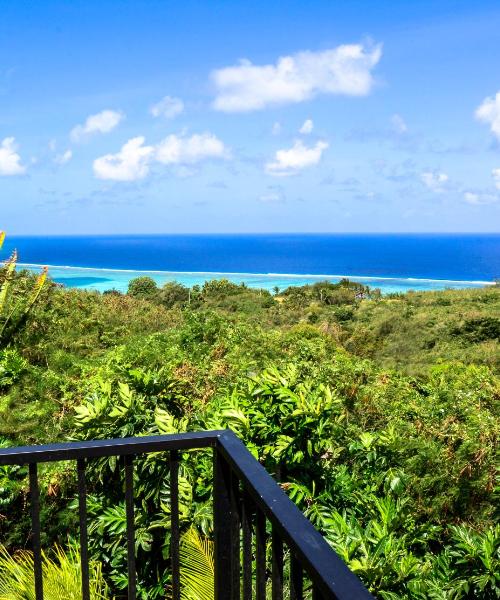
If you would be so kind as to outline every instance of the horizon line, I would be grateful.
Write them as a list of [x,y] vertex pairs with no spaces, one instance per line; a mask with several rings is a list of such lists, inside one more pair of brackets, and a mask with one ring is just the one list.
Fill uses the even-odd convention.
[[19,233],[9,234],[4,230],[0,230],[6,233],[6,241],[15,237],[19,238],[23,237],[38,238],[65,237],[121,237],[144,236],[257,236],[299,235],[306,236],[344,236],[356,235],[379,236],[385,235],[392,236],[429,235],[427,236],[440,235],[446,236],[463,235],[500,235],[500,231],[483,232],[479,231],[455,231],[451,232],[441,231],[433,231],[429,232],[423,231],[409,231],[401,232],[389,231],[381,232],[371,231],[325,232],[302,232],[298,231],[280,232],[181,232],[137,232],[133,233],[129,232],[121,233],[57,233],[45,234]]

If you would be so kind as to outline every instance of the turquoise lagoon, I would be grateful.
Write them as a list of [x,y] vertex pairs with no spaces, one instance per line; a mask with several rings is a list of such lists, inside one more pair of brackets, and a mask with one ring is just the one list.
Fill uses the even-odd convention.
[[[472,281],[417,278],[391,278],[366,276],[355,274],[334,275],[328,274],[265,274],[243,273],[199,272],[157,271],[94,268],[63,266],[49,266],[49,275],[55,282],[65,286],[102,292],[112,290],[126,292],[130,279],[141,276],[148,276],[154,279],[160,286],[167,282],[176,281],[186,286],[202,285],[206,280],[224,278],[236,283],[244,283],[249,287],[265,289],[271,291],[278,287],[281,291],[290,286],[299,286],[325,280],[337,282],[346,277],[374,288],[380,288],[383,294],[409,291],[410,290],[420,291],[433,290],[475,288],[494,284],[490,281]],[[41,265],[29,264],[18,265],[38,273],[41,269]]]

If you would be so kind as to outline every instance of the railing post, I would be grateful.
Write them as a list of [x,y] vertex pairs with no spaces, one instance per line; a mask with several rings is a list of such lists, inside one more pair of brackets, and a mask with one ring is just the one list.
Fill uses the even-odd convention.
[[88,557],[88,542],[87,519],[86,475],[85,474],[86,463],[85,459],[78,459],[77,464],[78,491],[79,501],[79,515],[80,537],[81,573],[82,600],[90,600],[89,564]]
[[136,600],[136,593],[137,579],[135,553],[135,526],[134,507],[133,484],[133,455],[125,455],[124,459],[125,469],[125,489],[126,511],[127,533],[127,552],[128,574],[128,600]]
[[213,504],[214,508],[215,574],[215,600],[237,600],[233,588],[234,577],[232,559],[232,532],[231,473],[230,468],[215,446],[214,451],[214,491]]
[[252,565],[253,561],[252,556],[252,527],[253,507],[248,492],[243,491],[242,514],[242,531],[243,549],[242,553],[243,559],[243,583],[242,587],[243,595],[243,600],[252,600]]
[[171,557],[172,579],[172,600],[180,600],[181,596],[180,577],[180,566],[179,547],[180,541],[179,518],[179,488],[178,484],[179,462],[178,451],[172,450],[170,453],[170,487],[171,509]]
[[283,600],[283,543],[278,533],[273,528],[272,537],[272,600]]
[[290,600],[303,600],[303,576],[302,567],[299,562],[295,555],[291,552],[290,561]]
[[34,566],[34,573],[35,595],[36,600],[43,600],[43,570],[42,565],[41,542],[40,514],[39,491],[37,463],[29,463],[29,473],[31,504],[33,552]]
[[256,600],[266,600],[266,521],[264,513],[258,509],[256,516]]

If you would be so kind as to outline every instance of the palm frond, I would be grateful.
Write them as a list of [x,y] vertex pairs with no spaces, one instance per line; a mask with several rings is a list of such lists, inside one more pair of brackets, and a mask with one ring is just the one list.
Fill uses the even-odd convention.
[[[56,546],[53,559],[42,552],[42,563],[44,594],[45,600],[81,600],[81,573],[79,552],[73,547],[66,551]],[[11,556],[4,546],[0,545],[0,600],[35,600],[34,581],[34,561],[32,552],[22,550]],[[92,561],[89,566],[90,574],[90,599],[95,600],[105,600],[109,597],[106,585],[103,578],[100,564]]]
[[200,536],[195,528],[193,527],[186,532],[182,538],[180,548],[181,584],[181,596],[182,600],[214,600],[214,551],[213,542]]

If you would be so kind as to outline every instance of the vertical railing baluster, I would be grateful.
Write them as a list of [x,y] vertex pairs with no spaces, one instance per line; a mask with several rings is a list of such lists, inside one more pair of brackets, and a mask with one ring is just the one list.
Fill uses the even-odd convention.
[[312,600],[322,600],[322,595],[316,585],[313,585],[312,596]]
[[42,565],[40,527],[40,512],[39,489],[37,467],[37,463],[29,463],[30,494],[32,529],[32,543],[34,562],[34,573],[35,595],[36,600],[43,600],[43,574]]
[[256,521],[256,600],[266,600],[266,526],[265,515],[259,510],[257,510]]
[[253,513],[251,501],[247,492],[244,491],[243,495],[242,510],[243,554],[243,600],[252,600],[252,515]]
[[283,600],[283,542],[277,531],[273,528],[272,537],[272,600]]
[[179,494],[178,477],[179,465],[178,452],[174,450],[170,452],[170,489],[171,511],[171,557],[172,579],[172,596],[173,600],[180,600],[180,567],[179,548],[180,540],[179,517]]
[[87,517],[87,498],[85,470],[85,459],[78,459],[77,464],[78,492],[79,504],[79,518],[80,540],[81,580],[82,600],[90,600],[89,577],[88,546]]
[[230,518],[231,536],[231,569],[232,579],[231,583],[232,591],[232,598],[235,600],[240,600],[240,514],[240,498],[239,481],[234,472],[231,472],[230,502],[231,508]]
[[231,484],[231,475],[229,466],[218,450],[214,447],[214,495],[213,499],[214,505],[215,571],[215,600],[234,600],[232,593],[232,579],[231,508],[230,490]]
[[303,600],[303,572],[300,563],[296,557],[291,552],[290,567],[290,600]]
[[126,509],[127,531],[127,551],[128,573],[128,600],[136,600],[136,583],[137,577],[136,572],[135,549],[135,534],[134,511],[133,478],[133,457],[130,455],[126,455],[124,460],[125,464],[125,487]]

